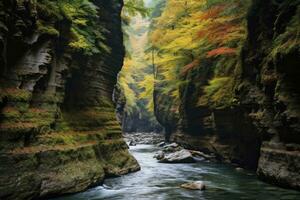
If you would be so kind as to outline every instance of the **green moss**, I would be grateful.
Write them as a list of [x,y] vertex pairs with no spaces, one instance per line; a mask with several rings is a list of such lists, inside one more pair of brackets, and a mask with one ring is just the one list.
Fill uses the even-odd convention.
[[99,97],[97,100],[99,104],[99,109],[103,110],[106,109],[113,109],[114,111],[114,106],[111,99],[102,97]]
[[300,19],[299,21],[300,15],[300,6],[298,6],[296,13],[291,20],[283,33],[277,36],[273,43],[272,51],[271,52],[269,57],[268,55],[269,60],[271,58],[275,60],[276,60],[277,56],[280,55],[282,56],[290,53],[290,52],[299,50],[300,44]]
[[127,150],[128,149],[122,149],[111,152],[105,160],[105,170],[107,175],[110,176],[121,175],[127,172],[123,170],[136,169],[136,167],[138,167],[137,161],[131,156]]
[[106,123],[110,121],[116,121],[116,116],[114,112],[106,112],[101,110],[101,107],[93,107],[95,108],[91,108],[83,110],[78,111],[66,112],[63,115],[64,120],[68,123],[68,126],[74,128],[74,129],[83,131],[86,130],[90,130],[94,128],[100,127],[104,127],[105,123]]
[[55,94],[50,94],[44,93],[46,94],[36,94],[34,97],[34,101],[37,102],[42,103],[55,104],[59,102],[60,102],[60,97]]
[[27,102],[14,102],[14,106],[17,110],[18,109],[19,112],[24,113],[28,111],[29,107],[29,103]]
[[56,121],[55,126],[55,131],[57,131],[66,132],[71,130],[71,127],[70,127],[68,122],[63,118],[63,115],[61,115],[59,119]]
[[61,132],[57,133],[53,133],[42,136],[39,143],[45,145],[49,146],[64,145],[75,145],[79,143],[84,143],[90,141],[86,135],[80,133],[70,132],[62,133],[64,132]]
[[19,110],[13,107],[5,107],[2,111],[2,113],[1,114],[4,119],[13,119],[20,118],[21,116],[21,114]]
[[48,110],[42,109],[29,109],[28,111],[23,114],[22,118],[24,121],[32,123],[36,125],[37,126],[49,125],[55,121],[55,113]]
[[8,101],[13,102],[28,102],[31,98],[32,95],[31,94],[29,91],[15,88],[0,88],[1,99],[7,98]]
[[29,130],[33,130],[40,133],[49,132],[50,128],[50,124],[52,124],[55,120],[55,112],[51,112],[48,110],[46,110],[38,108],[29,108],[29,104],[24,102],[18,102],[3,108],[2,111],[1,115],[3,120],[2,119],[1,126],[1,131],[6,132],[4,131],[11,133],[17,133],[22,132],[23,134],[29,131]]

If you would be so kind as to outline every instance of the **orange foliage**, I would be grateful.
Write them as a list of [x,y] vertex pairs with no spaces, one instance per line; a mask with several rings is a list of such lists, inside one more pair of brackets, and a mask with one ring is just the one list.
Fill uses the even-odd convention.
[[227,35],[237,30],[238,26],[231,24],[217,23],[215,23],[209,26],[205,29],[198,32],[198,38],[205,37],[211,42],[215,42],[215,43],[219,42],[220,39],[224,39]]
[[200,62],[200,60],[199,59],[195,59],[194,61],[183,67],[183,69],[181,71],[182,74],[184,75],[189,71],[194,68],[194,67],[199,66]]
[[216,6],[215,6],[208,10],[200,16],[200,20],[207,20],[209,19],[218,17],[222,11],[223,12],[226,8],[228,6],[224,5],[218,5]]
[[221,47],[216,49],[215,49],[208,52],[207,54],[207,58],[214,57],[212,56],[225,55],[232,54],[236,54],[236,49],[232,48],[225,47]]

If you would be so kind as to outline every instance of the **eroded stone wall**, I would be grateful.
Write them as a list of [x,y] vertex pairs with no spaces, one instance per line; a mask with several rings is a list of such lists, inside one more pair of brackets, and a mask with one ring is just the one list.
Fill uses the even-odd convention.
[[[128,153],[127,146],[122,137],[121,129],[115,115],[115,107],[112,101],[112,96],[117,75],[122,66],[124,54],[120,14],[123,2],[119,0],[111,1],[94,1],[99,8],[99,17],[95,23],[99,23],[99,27],[107,28],[105,43],[111,48],[110,52],[92,55],[88,55],[78,52],[74,52],[69,48],[67,38],[49,36],[38,32],[36,24],[39,16],[35,1],[22,1],[8,0],[0,2],[0,77],[0,186],[0,199],[28,199],[59,195],[81,191],[87,188],[101,183],[105,177],[119,175],[138,170],[139,166],[135,159]],[[65,35],[69,31],[70,25],[68,21],[63,20],[59,22],[61,35]]]

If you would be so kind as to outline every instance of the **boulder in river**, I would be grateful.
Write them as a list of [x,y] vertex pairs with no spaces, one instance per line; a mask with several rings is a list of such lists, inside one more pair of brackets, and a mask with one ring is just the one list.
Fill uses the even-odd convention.
[[206,186],[203,181],[197,181],[193,182],[187,183],[181,185],[180,187],[183,188],[191,190],[205,190],[206,188]]
[[166,145],[165,148],[171,147],[172,148],[177,148],[179,145],[176,143],[173,143]]
[[136,146],[137,145],[135,141],[132,140],[129,142],[129,146]]
[[164,156],[165,156],[163,151],[161,151],[157,152],[154,156],[154,158],[156,158],[158,160],[160,160],[164,158]]
[[195,160],[192,155],[188,150],[182,149],[182,150],[171,153],[164,156],[159,162],[164,163],[194,163],[195,161]]
[[163,151],[166,152],[171,153],[169,152],[174,152],[178,151],[182,149],[182,147],[181,147],[176,143],[172,143],[167,145],[166,144],[163,148]]
[[215,156],[209,155],[199,151],[189,150],[193,156],[198,157],[199,157],[203,158],[207,160],[211,160],[215,159]]
[[235,168],[235,170],[239,172],[245,171],[244,170],[244,169],[240,167]]
[[156,145],[159,147],[163,147],[166,143],[165,142],[161,142]]

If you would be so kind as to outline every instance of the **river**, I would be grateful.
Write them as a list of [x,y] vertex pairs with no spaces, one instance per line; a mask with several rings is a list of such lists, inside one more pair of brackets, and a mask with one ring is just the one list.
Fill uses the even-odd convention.
[[[297,191],[284,189],[267,184],[258,180],[255,173],[246,171],[239,172],[231,166],[222,164],[214,163],[201,162],[190,164],[167,164],[159,163],[152,157],[158,149],[152,145],[138,145],[134,147],[131,147],[130,151],[135,157],[141,165],[141,171],[120,177],[105,180],[104,185],[90,189],[88,191],[72,195],[54,199],[51,200],[143,200],[187,200],[191,199],[204,200],[300,200],[300,192]],[[192,191],[180,188],[179,185],[189,181],[196,181],[203,180],[207,186],[207,190],[203,191]]]

